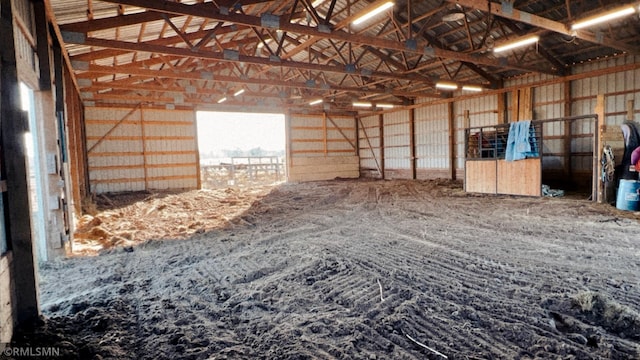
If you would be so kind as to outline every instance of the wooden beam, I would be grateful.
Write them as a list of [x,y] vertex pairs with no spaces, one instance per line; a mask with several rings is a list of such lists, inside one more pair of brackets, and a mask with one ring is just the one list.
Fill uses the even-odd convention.
[[455,142],[455,120],[454,103],[450,102],[447,107],[448,117],[448,140],[449,148],[448,148],[450,159],[449,157],[450,165],[450,177],[452,180],[456,180],[456,163],[457,158]]
[[634,119],[634,108],[635,108],[633,99],[629,99],[631,100],[627,100],[626,109],[626,120],[631,121],[635,120]]
[[252,16],[243,14],[222,13],[209,3],[190,5],[165,1],[139,0],[104,0],[110,2],[140,7],[162,12],[200,17],[258,28],[269,28],[276,27],[282,31],[306,35],[318,38],[332,39],[352,43],[394,50],[462,61],[500,68],[508,68],[526,72],[543,73],[549,73],[543,69],[505,62],[500,60],[431,47],[419,46],[413,47],[399,41],[388,40],[380,37],[376,38],[342,31],[325,31],[319,28],[286,22],[284,17],[278,17],[273,19],[277,24],[268,21],[263,17]]
[[384,114],[379,114],[379,119],[378,117],[379,122],[378,127],[379,125],[379,141],[380,147],[379,145],[380,151],[380,168],[382,179],[386,179],[385,172],[385,153],[384,130]]
[[594,112],[597,116],[597,121],[598,127],[595,129],[593,149],[595,149],[595,153],[593,155],[593,170],[594,170],[592,186],[592,201],[603,202],[604,200],[604,183],[600,175],[602,172],[602,166],[601,161],[603,149],[603,142],[600,138],[604,133],[606,126],[605,109],[606,111],[605,94],[598,94],[596,100],[596,105]]
[[[102,136],[95,139],[97,140],[87,151],[87,153],[89,153],[93,150],[109,136],[115,129],[132,115],[136,111],[141,108],[141,104],[139,104],[139,105],[130,110],[123,118],[110,129]],[[87,137],[87,140],[90,140],[90,137]]]
[[[572,148],[571,144],[572,134],[572,121],[564,121],[564,133],[563,137],[564,153],[564,172],[567,179],[572,179],[572,168],[571,164],[572,158]],[[564,101],[564,117],[570,117],[572,114],[572,95],[571,82],[567,81],[563,83]]]
[[60,30],[66,32],[86,33],[108,29],[139,24],[154,21],[163,20],[163,15],[171,18],[181,16],[178,14],[169,14],[152,11],[147,11],[145,12],[137,13],[104,18],[60,25]]
[[13,266],[11,273],[16,295],[11,304],[15,306],[17,318],[11,318],[17,323],[26,323],[37,319],[39,315],[39,307],[38,284],[34,249],[33,246],[29,189],[28,188],[29,178],[27,172],[27,157],[25,153],[24,134],[27,128],[27,115],[20,110],[20,97],[14,40],[12,5],[12,0],[0,0],[0,31],[2,35],[0,42],[2,49],[0,53],[0,124],[2,148],[2,158],[0,164],[2,178],[6,179],[6,192],[2,192],[5,217],[0,220],[5,222],[5,226],[8,246],[13,255]]
[[571,36],[597,44],[628,52],[632,54],[640,54],[638,47],[620,42],[607,36],[597,36],[593,32],[586,30],[573,31],[563,23],[559,22],[513,8],[512,6],[508,7],[500,4],[488,1],[474,0],[446,0],[446,1],[482,11],[488,13],[505,18],[517,21],[564,35]]
[[416,144],[415,119],[415,109],[412,108],[408,110],[409,116],[409,137],[410,159],[410,163],[411,175],[412,179],[417,179],[417,167]]
[[[240,84],[270,85],[294,88],[300,88],[321,91],[342,91],[408,97],[419,97],[424,96],[424,93],[418,92],[407,92],[373,88],[340,86],[326,83],[319,83],[312,86],[307,83],[270,79],[255,79],[244,77],[239,77],[215,75],[204,70],[200,72],[191,72],[176,70],[161,70],[147,69],[128,65],[114,66],[105,66],[89,64],[84,68],[90,73],[81,73],[76,76],[79,78],[85,78],[93,76],[91,73],[102,74],[121,74],[145,76],[152,78],[161,78],[180,79],[203,80],[210,78],[220,82],[228,82]],[[110,82],[107,82],[103,84],[109,86]]]
[[33,4],[36,35],[36,50],[38,59],[39,77],[39,91],[47,91],[51,89],[51,66],[49,52],[48,30],[49,30],[44,0],[34,0]]
[[[350,75],[367,76],[387,79],[407,81],[416,81],[415,77],[410,76],[397,73],[393,73],[364,69],[358,72],[345,66],[326,65],[288,60],[277,59],[255,56],[243,55],[237,52],[227,50],[223,52],[217,52],[201,49],[197,50],[159,45],[155,45],[148,43],[137,43],[89,37],[83,39],[79,38],[67,37],[67,44],[72,43],[120,50],[133,51],[137,51],[176,56],[212,60],[223,62],[243,62],[248,64],[273,66],[323,72],[329,72]],[[416,79],[419,81],[433,85],[432,81],[425,79]]]

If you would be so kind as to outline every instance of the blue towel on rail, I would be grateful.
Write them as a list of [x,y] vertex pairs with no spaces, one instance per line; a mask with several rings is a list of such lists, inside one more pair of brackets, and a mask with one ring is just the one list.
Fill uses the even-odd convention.
[[531,125],[531,121],[526,120],[512,123],[511,122],[508,136],[505,157],[507,161],[521,160],[530,157],[535,157],[539,156],[539,153],[534,129]]

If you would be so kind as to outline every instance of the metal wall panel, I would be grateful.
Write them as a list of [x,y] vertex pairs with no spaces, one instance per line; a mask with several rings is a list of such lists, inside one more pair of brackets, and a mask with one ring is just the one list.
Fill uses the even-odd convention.
[[358,137],[359,145],[360,167],[365,170],[369,170],[373,169],[377,171],[381,159],[380,144],[380,138],[379,119],[377,115],[375,116],[361,117],[359,124],[359,133]]
[[409,129],[409,115],[408,111],[399,111],[397,112],[384,114],[383,118],[384,130],[384,151],[385,169],[410,169],[410,150],[409,146],[410,142]]
[[447,169],[449,161],[448,146],[448,104],[439,104],[431,106],[416,109],[415,116],[416,146],[416,154],[417,160],[416,165],[417,169]]
[[164,110],[139,108],[134,111],[123,108],[85,107],[87,142],[87,148],[91,149],[94,145],[100,142],[88,155],[89,173],[92,191],[97,193],[108,192],[137,191],[148,189],[173,189],[196,188],[198,183],[197,175],[198,171],[195,119],[195,113],[190,110]]

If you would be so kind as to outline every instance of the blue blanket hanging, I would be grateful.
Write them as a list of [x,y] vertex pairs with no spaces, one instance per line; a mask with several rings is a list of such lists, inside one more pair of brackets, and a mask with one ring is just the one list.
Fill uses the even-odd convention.
[[539,153],[535,131],[535,128],[531,124],[530,120],[512,122],[510,125],[505,155],[506,161],[512,161],[525,159],[529,157],[538,157]]

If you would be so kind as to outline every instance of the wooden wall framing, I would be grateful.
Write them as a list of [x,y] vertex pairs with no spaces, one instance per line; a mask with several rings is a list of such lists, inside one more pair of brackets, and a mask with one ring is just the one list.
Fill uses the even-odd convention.
[[195,114],[194,110],[168,110],[140,105],[134,108],[100,107],[85,107],[85,121],[87,132],[87,149],[91,187],[91,191],[96,193],[149,190],[154,189],[193,189],[199,186],[199,175]]
[[356,132],[357,125],[355,117],[351,115],[336,115],[323,112],[316,114],[288,114],[287,119],[288,156],[287,163],[288,181],[304,181],[327,180],[337,178],[359,178],[359,159],[357,155],[358,147]]

